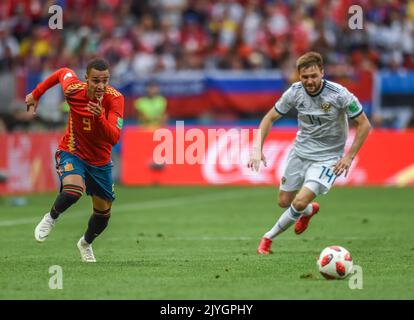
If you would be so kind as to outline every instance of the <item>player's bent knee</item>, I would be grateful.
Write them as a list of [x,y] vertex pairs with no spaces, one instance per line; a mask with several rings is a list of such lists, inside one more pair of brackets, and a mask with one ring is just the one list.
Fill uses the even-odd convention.
[[93,208],[98,210],[101,211],[110,210],[112,206],[112,201],[108,200],[109,199],[104,199],[100,197],[93,195],[92,200],[93,204]]
[[110,213],[112,203],[110,202],[106,202],[108,203],[102,203],[96,204],[98,203],[93,203],[94,212],[96,209],[97,211],[98,212],[105,212],[109,211]]
[[282,208],[287,208],[291,205],[291,201],[289,199],[279,198],[278,201],[278,206]]
[[278,201],[278,206],[282,208],[288,208],[291,204],[295,196],[294,194],[286,192],[283,192],[281,191],[278,196],[277,203]]
[[295,197],[296,193],[295,191],[286,191],[280,190],[277,199],[277,203],[280,208],[289,208],[292,202]]

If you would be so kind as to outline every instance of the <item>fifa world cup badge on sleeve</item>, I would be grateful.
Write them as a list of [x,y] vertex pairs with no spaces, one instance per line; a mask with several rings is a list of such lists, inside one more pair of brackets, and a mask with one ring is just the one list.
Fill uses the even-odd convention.
[[354,113],[358,111],[358,107],[355,101],[351,101],[353,102],[348,106],[349,111],[352,113]]
[[118,117],[117,121],[117,125],[118,129],[122,129],[123,125],[123,118]]

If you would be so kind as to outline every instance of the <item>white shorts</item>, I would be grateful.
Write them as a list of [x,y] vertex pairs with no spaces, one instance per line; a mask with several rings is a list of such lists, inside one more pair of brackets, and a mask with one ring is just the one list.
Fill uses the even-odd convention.
[[340,158],[333,159],[328,161],[313,161],[304,159],[297,156],[292,150],[289,155],[287,161],[287,165],[281,180],[280,189],[287,192],[298,191],[303,186],[305,186],[317,195],[326,194],[332,186],[337,176],[333,172],[333,166]]

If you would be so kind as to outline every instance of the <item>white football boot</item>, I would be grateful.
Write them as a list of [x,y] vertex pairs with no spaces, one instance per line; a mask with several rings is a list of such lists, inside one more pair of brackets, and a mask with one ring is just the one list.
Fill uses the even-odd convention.
[[40,243],[45,241],[54,226],[56,222],[50,215],[50,211],[44,215],[44,216],[35,229],[34,234],[36,241],[40,242]]
[[96,262],[91,244],[90,244],[85,241],[83,235],[78,242],[77,245],[77,246],[80,252],[82,261],[85,262]]

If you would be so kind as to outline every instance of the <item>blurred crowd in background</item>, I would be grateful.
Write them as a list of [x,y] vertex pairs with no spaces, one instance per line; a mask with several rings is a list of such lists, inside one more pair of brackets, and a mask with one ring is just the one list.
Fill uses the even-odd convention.
[[[84,68],[89,60],[96,56],[105,57],[112,66],[112,73],[115,77],[131,71],[141,77],[164,71],[189,70],[240,70],[277,69],[292,75],[296,58],[310,49],[320,52],[325,58],[327,71],[332,74],[346,72],[352,68],[362,68],[372,70],[414,70],[414,0],[362,0],[358,1],[340,0],[103,0],[64,0],[58,1],[36,0],[1,0],[0,5],[0,86],[8,81],[7,74],[23,74],[26,70],[42,72],[65,66],[78,69]],[[363,9],[364,21],[363,30],[350,30],[348,23],[349,16],[348,9],[353,4],[359,4]],[[55,3],[63,8],[63,30],[53,30],[48,27],[50,15],[48,8]],[[20,102],[1,100],[0,113],[4,114],[6,109],[16,110],[13,105]],[[24,120],[28,115],[21,113],[13,116]]]
[[[2,44],[0,48],[0,66],[2,70],[11,68],[16,64],[34,69],[53,68],[63,65],[82,68],[92,56],[105,56],[116,72],[121,73],[131,68],[140,75],[166,70],[195,69],[239,69],[291,67],[292,61],[308,50],[316,50],[322,53],[328,64],[354,64],[366,63],[375,68],[414,68],[414,1],[392,0],[349,1],[345,0],[139,0],[66,0],[58,1],[36,0],[2,0],[0,7],[0,38]],[[364,13],[364,28],[356,32],[348,27],[348,8],[355,3],[360,3]],[[64,28],[58,32],[47,27],[50,15],[47,8],[56,3],[63,8]]]

